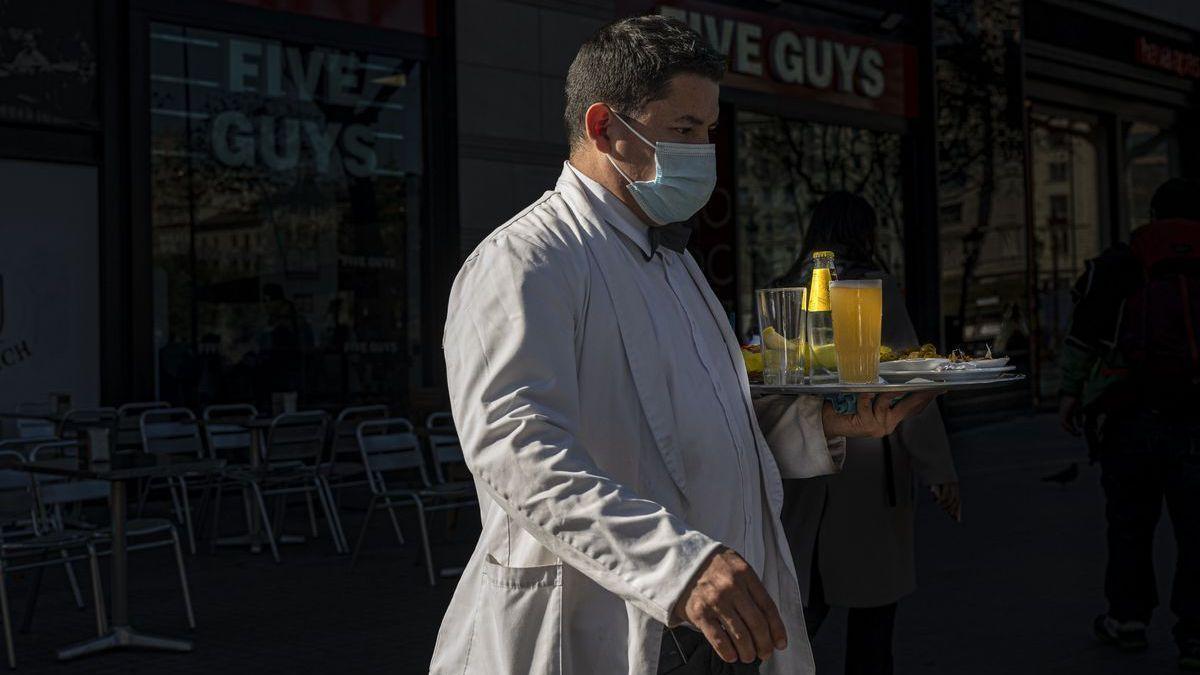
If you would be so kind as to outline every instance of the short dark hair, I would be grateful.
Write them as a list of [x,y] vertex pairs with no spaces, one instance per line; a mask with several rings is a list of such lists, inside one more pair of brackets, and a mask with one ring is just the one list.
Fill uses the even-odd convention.
[[841,257],[862,263],[872,263],[875,256],[876,231],[878,224],[876,214],[870,203],[860,195],[841,190],[828,193],[816,206],[812,212],[809,227],[804,239],[802,248],[806,256],[818,250],[833,250]]
[[1200,220],[1200,182],[1177,177],[1169,179],[1157,188],[1151,200],[1151,215],[1154,220],[1173,219],[1177,218],[1181,219]]
[[581,46],[568,71],[565,87],[565,104],[564,119],[569,141],[572,146],[585,138],[584,117],[589,106],[598,102],[607,103],[623,114],[636,114],[648,103],[666,97],[671,78],[689,72],[718,82],[725,73],[725,59],[698,34],[677,20],[658,15],[647,15],[618,20],[606,25]]

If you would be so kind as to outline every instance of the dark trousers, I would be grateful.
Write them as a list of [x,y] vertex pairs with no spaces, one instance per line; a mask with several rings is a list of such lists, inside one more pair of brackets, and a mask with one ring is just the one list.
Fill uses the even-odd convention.
[[663,675],[756,675],[760,672],[758,659],[749,664],[738,662],[732,664],[724,662],[715,652],[702,634],[689,628],[679,627],[672,629],[664,629],[657,673]]
[[1200,427],[1177,421],[1187,419],[1187,415],[1169,420],[1166,416],[1144,413],[1119,417],[1109,416],[1101,427],[1098,452],[1106,501],[1108,559],[1104,586],[1111,616],[1120,622],[1137,621],[1148,623],[1158,600],[1153,557],[1153,538],[1165,500],[1178,548],[1170,606],[1178,621],[1174,631],[1178,642],[1200,639]]
[[[897,603],[891,603],[883,606],[864,608],[849,608],[848,615],[845,667],[845,675],[892,675],[894,670],[893,653],[893,633]],[[825,599],[817,561],[814,556],[809,596],[805,610],[805,619],[810,640],[815,637],[831,609]]]

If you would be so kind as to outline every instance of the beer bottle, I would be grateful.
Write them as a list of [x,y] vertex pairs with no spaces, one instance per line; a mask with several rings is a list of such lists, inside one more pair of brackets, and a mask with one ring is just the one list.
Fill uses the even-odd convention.
[[834,253],[830,251],[817,251],[812,254],[813,265],[808,296],[808,312],[807,317],[810,373],[818,375],[831,373],[837,370],[836,354],[834,347],[832,314],[830,302],[829,283],[836,279]]

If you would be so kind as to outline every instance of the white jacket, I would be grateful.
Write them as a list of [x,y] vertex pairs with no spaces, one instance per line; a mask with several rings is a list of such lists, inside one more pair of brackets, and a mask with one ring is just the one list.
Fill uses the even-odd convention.
[[[598,221],[577,178],[566,167],[556,187],[484,240],[463,265],[452,290],[444,341],[451,401],[466,460],[478,487],[483,528],[441,626],[431,665],[431,673],[476,673],[490,675],[656,673],[661,637],[676,598],[717,543],[675,517],[690,499],[729,499],[728,486],[689,484],[683,471],[662,375],[648,309],[625,268],[628,254],[617,233]],[[772,429],[775,457],[754,424],[766,504],[764,584],[782,611],[790,647],[770,659],[762,672],[800,674],[813,672],[798,585],[779,517],[782,500],[780,471],[792,478],[833,472],[842,444],[826,444],[820,424],[818,399],[771,399],[756,400],[760,419]],[[718,317],[725,315],[692,258],[685,262]],[[725,326],[727,348],[738,350],[735,335]],[[733,353],[744,381],[740,355]]]

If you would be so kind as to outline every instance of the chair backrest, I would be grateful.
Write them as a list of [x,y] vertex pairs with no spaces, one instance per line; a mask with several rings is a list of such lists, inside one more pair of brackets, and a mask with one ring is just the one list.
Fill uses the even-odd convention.
[[[107,449],[103,451],[111,456],[117,436],[118,415],[116,409],[111,407],[95,407],[71,409],[63,417],[60,434],[63,440],[78,439],[85,429],[101,428],[107,430]],[[101,451],[93,449],[98,455]]]
[[273,418],[267,435],[263,459],[269,463],[279,461],[319,461],[324,449],[328,416],[322,411],[308,411],[295,413],[285,413]]
[[140,417],[142,413],[148,410],[170,408],[170,404],[162,401],[154,401],[152,402],[132,402],[123,404],[117,408],[118,421],[116,442],[118,449],[137,448],[141,443]]
[[379,495],[387,489],[387,474],[416,470],[424,487],[430,486],[420,442],[411,423],[403,418],[361,421],[356,430],[356,438],[372,491]]
[[[11,469],[2,469],[0,473],[0,525],[33,516],[34,500],[31,488],[31,474],[22,471]],[[0,450],[0,461],[24,462],[25,458],[21,453],[11,450]]]
[[354,406],[345,408],[338,414],[332,425],[331,459],[342,453],[352,453],[357,454],[359,450],[356,437],[358,425],[363,421],[370,420],[385,419],[390,416],[388,405],[378,404],[376,405]]
[[460,441],[450,412],[434,412],[427,417],[425,426],[429,443],[429,452],[433,461],[435,474],[439,483],[446,483],[444,464],[465,463]]
[[193,413],[188,408],[164,408],[147,410],[141,414],[140,424],[143,452],[155,455],[189,455],[199,458],[204,456],[204,450],[198,425]]
[[41,444],[61,440],[55,436],[47,436],[49,437],[19,438],[0,440],[0,452],[14,452],[27,459],[29,451],[35,446]]
[[[41,438],[57,436],[57,425],[51,420],[34,417],[17,419],[16,424],[17,437],[22,439],[31,438]],[[40,415],[49,415],[53,412],[50,408],[49,403],[25,402],[18,404],[14,411],[19,414]]]
[[[240,425],[259,416],[256,407],[250,404],[227,404],[225,405],[212,405],[204,408],[202,415],[205,422],[205,439],[209,454],[216,457],[248,452],[252,444],[251,431]],[[245,461],[248,455],[239,456],[239,461]]]
[[[109,496],[110,486],[106,481],[96,480],[85,480],[75,481],[65,477],[45,474],[35,474],[34,478],[37,500],[43,507],[50,506],[56,507],[68,504],[105,499]],[[79,445],[76,440],[63,440],[39,445],[33,448],[30,454],[30,462],[46,462],[58,460],[68,460],[73,461],[78,457]]]

